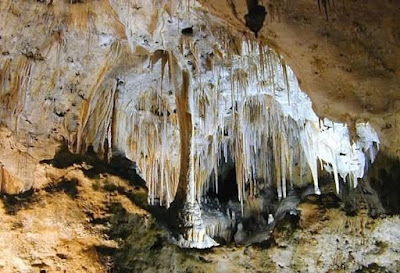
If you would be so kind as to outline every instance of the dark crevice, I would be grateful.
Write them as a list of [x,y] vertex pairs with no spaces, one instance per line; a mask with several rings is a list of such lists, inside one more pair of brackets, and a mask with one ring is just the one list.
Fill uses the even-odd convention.
[[253,32],[254,32],[256,37],[258,37],[258,33],[261,29],[262,28],[267,14],[266,10],[264,6],[258,4],[258,0],[247,0],[248,14],[245,15],[246,26]]
[[[381,152],[380,152],[374,162],[368,173],[370,184],[372,190],[378,194],[379,200],[382,204],[387,214],[393,215],[394,214],[400,214],[400,162],[398,159],[390,157]],[[369,193],[366,191],[366,195]]]
[[193,27],[186,27],[188,28],[183,28],[181,31],[182,34],[185,35],[189,36],[193,35]]
[[379,264],[373,263],[372,263],[367,266],[363,266],[359,269],[353,272],[354,273],[386,273],[391,272],[385,269],[387,268],[377,265]]

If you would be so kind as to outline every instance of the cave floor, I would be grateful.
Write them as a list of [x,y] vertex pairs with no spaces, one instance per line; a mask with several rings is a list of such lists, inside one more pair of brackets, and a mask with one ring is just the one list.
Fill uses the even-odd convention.
[[41,189],[16,196],[3,196],[0,205],[0,272],[183,272],[400,272],[400,220],[398,216],[387,216],[373,219],[361,210],[356,216],[347,216],[338,208],[327,208],[314,203],[302,203],[297,207],[301,212],[300,220],[295,226],[289,222],[282,222],[275,229],[270,240],[265,243],[251,246],[240,246],[233,243],[208,250],[186,250],[180,249],[168,241],[168,234],[159,222],[155,220],[146,204],[147,198],[145,189],[117,176],[105,173],[89,178],[84,173],[88,166],[75,164],[67,168],[58,169],[48,165],[46,169],[46,175],[49,181],[48,185]]

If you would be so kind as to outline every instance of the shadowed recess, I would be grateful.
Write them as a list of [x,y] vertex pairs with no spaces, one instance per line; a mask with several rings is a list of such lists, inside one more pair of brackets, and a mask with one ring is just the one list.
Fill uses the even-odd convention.
[[50,164],[55,167],[62,169],[78,164],[86,163],[93,167],[86,169],[82,169],[83,173],[90,178],[95,178],[104,173],[108,173],[119,177],[128,180],[131,185],[143,187],[145,186],[145,182],[137,173],[135,169],[136,164],[125,157],[121,155],[114,155],[111,159],[109,163],[98,158],[93,149],[89,148],[86,154],[74,154],[69,151],[66,145],[62,145],[56,154],[53,159],[42,160],[40,163]]

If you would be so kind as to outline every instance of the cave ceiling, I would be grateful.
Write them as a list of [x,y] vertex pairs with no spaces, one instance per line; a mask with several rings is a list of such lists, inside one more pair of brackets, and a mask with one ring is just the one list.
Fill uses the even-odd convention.
[[[397,122],[400,105],[400,19],[399,15],[400,7],[399,1],[317,1],[311,0],[289,1],[263,1],[258,3],[266,7],[267,14],[263,26],[257,35],[260,40],[276,49],[294,71],[300,82],[301,87],[313,100],[313,108],[320,117],[328,117],[333,120],[350,124],[360,120],[370,120],[380,135],[383,146],[393,155],[398,155],[399,141],[397,137],[398,131]],[[209,1],[199,0],[207,9],[227,22],[233,28],[244,33],[249,33],[245,17],[248,12],[247,2],[243,0]]]

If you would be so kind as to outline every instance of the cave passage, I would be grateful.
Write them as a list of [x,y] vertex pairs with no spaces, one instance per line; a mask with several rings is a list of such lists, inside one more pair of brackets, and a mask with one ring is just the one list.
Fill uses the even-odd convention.
[[236,172],[234,164],[229,164],[229,166],[223,167],[221,168],[224,169],[223,173],[218,176],[218,191],[217,193],[215,187],[210,188],[207,192],[207,197],[212,198],[216,198],[222,203],[226,203],[231,200],[231,201],[238,202],[238,189],[236,181]]

